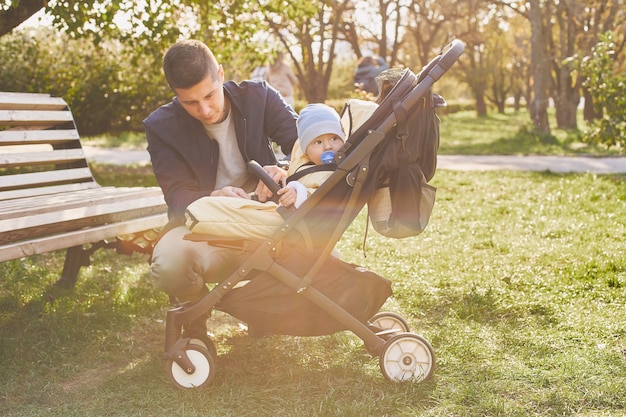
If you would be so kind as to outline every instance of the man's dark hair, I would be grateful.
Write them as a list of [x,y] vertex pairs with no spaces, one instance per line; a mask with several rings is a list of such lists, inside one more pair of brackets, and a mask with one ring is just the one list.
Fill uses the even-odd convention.
[[185,40],[176,43],[167,50],[163,59],[163,67],[166,79],[171,89],[181,88],[185,89],[190,88],[197,84],[208,76],[214,81],[218,79],[219,67],[216,59],[210,49],[203,43],[197,40]]

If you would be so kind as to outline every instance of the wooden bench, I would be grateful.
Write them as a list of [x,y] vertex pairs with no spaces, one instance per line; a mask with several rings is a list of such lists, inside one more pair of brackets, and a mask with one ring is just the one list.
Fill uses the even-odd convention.
[[167,209],[161,190],[157,187],[123,187],[101,186],[96,182],[89,167],[70,109],[63,99],[45,94],[17,93],[0,93],[0,262],[6,261],[59,250],[67,250],[64,265],[59,283],[69,287],[75,283],[81,266],[89,265],[91,253],[100,247],[112,247],[123,253],[136,251],[150,252],[156,231],[167,222]]

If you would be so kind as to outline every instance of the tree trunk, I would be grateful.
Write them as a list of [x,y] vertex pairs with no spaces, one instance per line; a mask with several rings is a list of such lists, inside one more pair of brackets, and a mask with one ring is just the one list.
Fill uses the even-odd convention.
[[580,14],[579,9],[579,2],[576,0],[566,2],[559,2],[556,8],[556,22],[558,25],[558,46],[553,53],[555,57],[554,62],[555,71],[557,79],[556,80],[555,104],[557,127],[566,130],[577,130],[577,108],[580,101],[580,96],[579,92],[581,77],[577,75],[573,78],[573,72],[570,66],[562,61],[575,55],[576,49],[576,45],[577,19]]
[[305,99],[308,103],[322,103],[326,100],[327,96],[327,84],[323,82],[322,77],[318,72],[313,73],[308,73],[308,79],[310,81],[303,85],[301,83],[300,87],[304,93]]
[[602,113],[595,110],[592,96],[587,88],[583,88],[584,105],[583,110],[583,117],[586,122],[591,122],[598,119],[602,117]]
[[479,117],[483,117],[487,115],[487,106],[486,101],[483,94],[476,96],[476,108],[477,116]]
[[571,70],[565,66],[561,66],[557,74],[558,78],[558,90],[555,96],[555,107],[557,126],[559,129],[570,130],[577,130],[577,110],[580,99],[580,95],[578,91],[577,84],[573,85]]
[[521,91],[517,91],[516,93],[515,91],[513,98],[514,98],[513,107],[514,105],[514,110],[516,113],[520,111],[521,107],[521,101],[522,95]]
[[531,24],[531,57],[532,73],[534,82],[533,87],[534,97],[531,103],[531,112],[535,129],[544,133],[550,133],[550,128],[547,114],[548,100],[548,86],[550,66],[549,57],[547,53],[547,40],[544,32],[545,28],[542,21],[543,15],[540,4],[540,0],[531,0],[529,13]]
[[509,92],[509,89],[505,87],[504,77],[500,77],[500,82],[494,82],[492,86],[492,96],[490,100],[496,107],[499,114],[505,114],[505,107],[507,96]]
[[559,93],[555,100],[557,126],[559,129],[570,130],[577,130],[577,110],[579,99],[573,100],[567,93]]

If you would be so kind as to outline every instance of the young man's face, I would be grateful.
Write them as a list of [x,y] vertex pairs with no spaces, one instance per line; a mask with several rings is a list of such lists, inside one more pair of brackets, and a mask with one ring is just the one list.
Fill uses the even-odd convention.
[[321,156],[323,152],[331,150],[335,152],[339,151],[344,144],[341,138],[336,135],[331,133],[332,134],[324,134],[317,137],[309,144],[306,150],[306,154],[313,163],[317,165],[322,165]]
[[223,88],[224,75],[222,66],[220,64],[219,69],[219,76],[218,80],[213,81],[209,75],[197,84],[189,88],[176,88],[175,93],[180,103],[189,114],[196,119],[207,124],[213,124],[221,122],[226,118],[228,109],[225,104]]

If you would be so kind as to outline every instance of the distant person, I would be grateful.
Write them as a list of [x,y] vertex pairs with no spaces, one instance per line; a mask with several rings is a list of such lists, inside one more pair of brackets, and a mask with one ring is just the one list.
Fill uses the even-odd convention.
[[357,65],[353,79],[355,87],[363,91],[370,93],[374,95],[378,95],[378,88],[376,82],[376,77],[383,71],[389,68],[384,59],[380,57],[366,56],[360,59]]
[[272,87],[279,91],[284,100],[293,108],[295,108],[294,87],[298,85],[298,81],[289,64],[284,61],[284,52],[279,52],[274,62],[268,66],[264,78]]
[[265,65],[256,66],[250,76],[250,80],[253,81],[263,81],[267,72],[267,66]]
[[375,82],[379,93],[375,101],[352,98],[347,100],[341,113],[341,120],[344,131],[348,137],[359,127],[369,119],[378,106],[389,93],[405,73],[406,69],[402,68],[391,68],[383,71],[375,77]]

